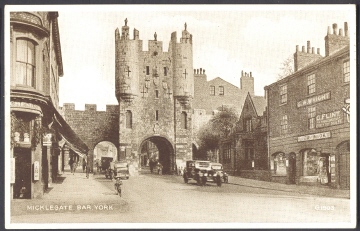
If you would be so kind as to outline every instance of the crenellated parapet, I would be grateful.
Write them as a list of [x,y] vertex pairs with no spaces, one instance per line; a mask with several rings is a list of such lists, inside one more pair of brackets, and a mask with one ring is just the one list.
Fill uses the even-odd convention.
[[97,105],[95,104],[85,104],[84,110],[76,110],[75,108],[75,104],[73,103],[63,103],[63,106],[59,108],[65,113],[66,116],[66,113],[77,112],[84,112],[103,113],[119,113],[119,106],[117,105],[106,105],[106,109],[105,111],[101,110],[97,110]]

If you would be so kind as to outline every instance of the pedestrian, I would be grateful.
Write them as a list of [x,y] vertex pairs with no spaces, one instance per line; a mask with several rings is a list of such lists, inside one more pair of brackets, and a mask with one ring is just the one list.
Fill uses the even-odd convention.
[[88,163],[85,167],[86,167],[86,177],[89,178],[90,167]]
[[73,176],[75,172],[77,167],[77,163],[75,162],[73,162],[73,171],[72,169]]
[[85,160],[84,158],[82,163],[83,171],[84,172],[85,172],[87,165],[86,161]]
[[73,160],[70,158],[68,163],[70,167],[71,173],[73,173]]

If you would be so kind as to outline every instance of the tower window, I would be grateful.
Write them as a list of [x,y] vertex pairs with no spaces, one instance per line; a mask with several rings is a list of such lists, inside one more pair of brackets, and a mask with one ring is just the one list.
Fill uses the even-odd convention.
[[224,95],[224,87],[223,86],[219,86],[219,95]]
[[159,90],[155,90],[155,98],[159,98]]
[[349,59],[347,62],[346,60],[343,64],[343,81],[346,83],[350,81],[350,64]]
[[315,74],[310,74],[312,75],[307,76],[307,82],[308,94],[312,94],[315,93]]
[[181,128],[183,129],[187,129],[187,116],[186,112],[182,112],[181,115]]
[[215,86],[210,86],[210,95],[215,95]]
[[23,39],[18,39],[16,45],[17,50],[16,57],[16,83],[34,87],[36,86],[36,74],[35,51],[35,45],[32,41]]
[[157,109],[155,112],[155,118],[157,122],[159,119],[159,111]]
[[126,128],[130,128],[131,130],[132,126],[132,112],[129,110],[127,110],[126,113]]
[[164,67],[164,76],[167,76],[167,67]]
[[151,74],[150,73],[149,74],[150,70],[149,66],[146,66],[146,75],[147,75]]

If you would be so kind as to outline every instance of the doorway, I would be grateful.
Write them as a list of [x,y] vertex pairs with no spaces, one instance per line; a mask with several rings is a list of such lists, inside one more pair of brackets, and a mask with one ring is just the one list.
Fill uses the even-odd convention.
[[13,198],[16,199],[30,199],[31,197],[31,151],[30,149],[22,148],[14,148],[15,168],[15,182],[13,188]]

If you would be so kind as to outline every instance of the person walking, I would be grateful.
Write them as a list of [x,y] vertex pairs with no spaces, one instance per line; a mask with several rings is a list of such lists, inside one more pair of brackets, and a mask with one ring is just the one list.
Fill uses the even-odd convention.
[[87,163],[85,167],[86,169],[86,177],[89,178],[90,167],[88,163]]
[[82,163],[83,171],[84,173],[86,169],[87,168],[87,164],[84,158]]
[[77,167],[77,164],[74,160],[73,165],[73,172],[72,170],[73,176],[75,172]]
[[72,158],[70,158],[68,163],[70,167],[71,173],[73,173],[73,162]]

